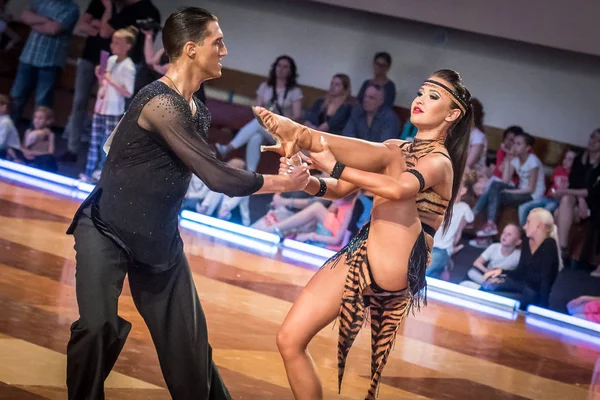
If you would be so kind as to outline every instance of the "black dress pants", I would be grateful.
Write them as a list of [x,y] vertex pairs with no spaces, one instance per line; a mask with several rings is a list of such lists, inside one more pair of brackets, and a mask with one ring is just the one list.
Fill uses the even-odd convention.
[[183,254],[180,262],[166,271],[154,272],[132,264],[126,251],[107,235],[102,234],[91,220],[88,207],[82,214],[74,232],[77,267],[76,272],[76,292],[80,317],[71,327],[71,336],[67,349],[67,382],[69,399],[104,399],[104,382],[115,363],[125,343],[132,324],[118,316],[118,298],[121,293],[125,276],[129,273],[129,282],[134,303],[148,327],[157,351],[161,369],[171,396],[174,400],[193,399],[232,399],[212,359],[212,350],[209,344],[206,320],[195,288],[187,259]]

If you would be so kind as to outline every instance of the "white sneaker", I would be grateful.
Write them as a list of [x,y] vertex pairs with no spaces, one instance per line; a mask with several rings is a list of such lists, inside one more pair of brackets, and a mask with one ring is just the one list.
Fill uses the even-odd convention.
[[492,242],[491,239],[485,237],[483,238],[479,238],[470,240],[469,243],[470,246],[483,249],[487,248]]

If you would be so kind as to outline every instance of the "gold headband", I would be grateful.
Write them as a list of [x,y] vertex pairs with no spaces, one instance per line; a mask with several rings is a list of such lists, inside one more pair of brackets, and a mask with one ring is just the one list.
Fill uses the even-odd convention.
[[434,88],[450,98],[459,108],[462,111],[463,115],[466,113],[467,106],[459,97],[456,93],[444,85],[436,81],[432,80],[428,80],[424,82],[423,86],[426,86]]

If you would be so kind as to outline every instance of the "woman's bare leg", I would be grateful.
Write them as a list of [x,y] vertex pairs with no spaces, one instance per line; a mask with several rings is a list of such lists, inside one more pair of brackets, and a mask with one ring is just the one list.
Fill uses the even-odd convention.
[[280,230],[281,232],[285,232],[295,228],[303,226],[311,222],[323,222],[327,216],[329,211],[320,203],[314,203],[309,206],[301,210],[287,219],[286,219],[267,228],[270,231]]
[[[301,149],[311,152],[322,152],[321,135],[325,138],[332,152],[338,161],[348,166],[369,172],[381,172],[391,161],[392,155],[387,146],[381,143],[376,143],[358,139],[345,137],[318,131],[297,123],[285,117],[280,116],[260,107],[255,107],[254,111],[259,121],[269,132],[280,137],[283,143],[293,144],[297,140],[297,146],[296,151]],[[290,149],[286,155],[290,156],[294,154]]]
[[341,258],[335,268],[326,265],[318,271],[303,290],[289,312],[277,334],[277,344],[285,366],[289,382],[296,400],[314,400],[323,399],[323,389],[315,365],[307,350],[308,344],[317,333],[337,318],[340,309],[348,267],[345,262],[345,257]]
[[569,232],[573,223],[575,217],[574,212],[575,206],[577,201],[575,197],[570,195],[562,196],[560,203],[558,211],[558,215],[557,226],[559,238],[559,244],[561,248],[566,248],[568,244],[568,240]]

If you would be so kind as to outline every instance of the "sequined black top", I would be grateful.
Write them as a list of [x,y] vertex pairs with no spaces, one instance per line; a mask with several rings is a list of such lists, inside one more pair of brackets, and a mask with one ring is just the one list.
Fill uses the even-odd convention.
[[211,190],[231,196],[247,196],[259,190],[264,182],[262,175],[230,167],[217,159],[206,141],[211,116],[202,102],[194,98],[197,110],[194,116],[184,98],[160,81],[155,81],[144,88],[137,94],[118,126],[99,181],[95,189],[79,208],[67,233],[72,233],[83,209],[90,205],[96,209],[96,227],[113,237],[128,253],[138,265],[148,265],[159,269],[167,268],[177,262],[182,253],[183,246],[178,229],[178,216],[182,201],[188,188],[192,173],[196,174]]

